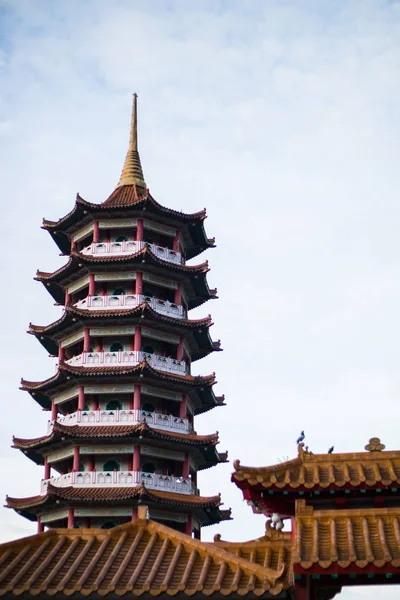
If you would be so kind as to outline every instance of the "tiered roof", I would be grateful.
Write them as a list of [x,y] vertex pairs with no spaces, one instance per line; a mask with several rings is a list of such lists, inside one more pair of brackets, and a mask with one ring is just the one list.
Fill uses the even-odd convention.
[[244,556],[240,555],[234,545],[227,543],[204,543],[155,522],[139,519],[138,521],[108,530],[54,530],[0,546],[0,595],[8,595],[11,591],[15,597],[24,593],[34,596],[39,594],[81,597],[95,595],[116,597],[127,594],[153,596],[179,596],[183,594],[196,598],[220,594],[234,599],[247,595],[288,598],[287,592],[292,585],[283,562],[276,562],[274,544],[270,548],[268,542],[252,543],[253,549]]
[[52,431],[48,435],[31,439],[13,437],[13,447],[23,451],[31,459],[38,464],[43,464],[43,453],[48,450],[49,446],[55,443],[59,446],[68,446],[81,440],[92,440],[105,439],[112,440],[144,438],[152,440],[157,443],[167,442],[171,444],[177,444],[181,447],[191,447],[193,452],[197,453],[200,463],[198,469],[205,469],[227,460],[227,452],[218,454],[216,447],[219,442],[218,432],[208,435],[199,435],[195,433],[184,434],[176,432],[159,430],[148,425],[145,421],[140,424],[88,426],[82,425],[64,425],[56,421],[52,424]]

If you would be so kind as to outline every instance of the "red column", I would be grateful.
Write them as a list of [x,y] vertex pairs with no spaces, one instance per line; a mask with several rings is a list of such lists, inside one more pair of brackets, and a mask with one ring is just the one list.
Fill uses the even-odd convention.
[[79,386],[78,393],[78,410],[83,411],[85,408],[85,403],[84,386]]
[[88,471],[92,472],[93,471],[95,470],[95,463],[94,458],[93,456],[89,456],[88,461]]
[[309,591],[309,585],[307,585],[307,582],[299,582],[295,583],[295,591],[294,600],[311,600],[311,597]]
[[61,345],[61,341],[59,344],[58,353],[58,358],[59,362],[60,362],[64,360],[65,353],[64,349]]
[[180,237],[180,233],[177,229],[173,242],[173,250],[177,252],[179,252],[179,245]]
[[177,288],[175,291],[174,303],[180,305],[182,302],[182,285],[183,284],[179,283]]
[[135,294],[142,294],[143,282],[143,273],[141,272],[137,272],[136,275]]
[[135,328],[134,347],[134,351],[140,351],[141,347],[141,327],[137,327]]
[[137,507],[132,507],[132,516],[131,520],[134,521],[136,521],[138,518],[138,511]]
[[83,352],[89,352],[90,350],[90,335],[88,327],[87,329],[86,327],[84,331],[83,348]]
[[185,456],[182,469],[182,475],[184,478],[188,478],[189,476],[189,455],[187,454],[185,454]]
[[183,394],[182,396],[182,400],[180,404],[180,409],[179,414],[180,418],[186,418],[187,414],[187,406],[186,395]]
[[71,242],[71,251],[77,250],[76,249],[76,241],[73,239]]
[[188,519],[186,523],[185,524],[185,534],[192,536],[192,527],[193,529],[192,522],[192,515],[188,515]]
[[44,524],[41,523],[41,518],[42,517],[38,516],[37,525],[37,533],[41,533],[44,532]]
[[140,445],[138,444],[137,443],[134,447],[133,462],[133,466],[132,470],[135,471],[140,471]]
[[68,290],[66,290],[65,293],[65,306],[69,305],[71,302],[71,297],[69,293],[68,294]]
[[94,296],[95,294],[95,281],[94,274],[90,274],[89,277],[89,296]]
[[75,527],[75,521],[74,508],[69,508],[68,511],[68,519],[67,528],[71,528],[71,529]]
[[177,359],[179,360],[183,360],[184,352],[184,339],[185,338],[181,337],[177,348]]
[[44,479],[46,480],[50,478],[50,469],[51,467],[49,462],[48,461],[48,457],[46,456],[44,456]]
[[93,226],[93,241],[94,243],[98,243],[100,240],[100,236],[99,225],[98,221],[94,221]]
[[144,228],[143,223],[143,219],[138,219],[137,230],[136,241],[143,241]]
[[139,384],[135,384],[134,387],[133,410],[140,410],[141,406],[141,389]]
[[80,459],[79,450],[79,446],[75,446],[73,450],[74,450],[73,457],[73,471],[77,472],[78,470],[79,472],[80,464]]
[[53,397],[51,400],[51,420],[54,421],[57,419],[57,406]]

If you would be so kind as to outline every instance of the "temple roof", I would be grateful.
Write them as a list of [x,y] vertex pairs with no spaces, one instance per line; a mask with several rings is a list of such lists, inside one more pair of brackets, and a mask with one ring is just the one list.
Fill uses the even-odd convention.
[[36,520],[38,509],[41,513],[44,508],[63,505],[97,505],[115,503],[132,506],[138,503],[146,503],[154,507],[169,507],[174,510],[180,510],[186,508],[194,512],[202,522],[203,526],[214,524],[231,518],[230,509],[221,510],[220,507],[222,503],[220,494],[208,497],[192,494],[192,495],[149,489],[142,485],[125,487],[104,487],[100,488],[92,487],[58,487],[48,484],[45,494],[23,498],[6,497],[6,507],[17,511],[30,520]]
[[[146,191],[147,187],[145,183],[138,149],[137,114],[137,95],[136,92],[133,96],[133,101],[131,123],[129,145],[123,168],[117,189],[125,185],[132,185],[139,189],[142,192]],[[107,201],[103,204],[107,205]]]
[[199,435],[195,433],[185,434],[160,430],[151,427],[145,422],[135,425],[114,425],[88,426],[74,425],[68,426],[57,422],[53,424],[51,434],[37,438],[27,439],[13,437],[13,447],[23,451],[30,458],[39,464],[43,464],[43,451],[47,450],[51,443],[63,441],[64,446],[81,439],[88,440],[130,438],[150,439],[161,442],[176,443],[181,447],[191,446],[198,453],[200,462],[199,470],[205,469],[227,460],[227,453],[218,453],[215,447],[219,442],[218,432],[208,435]]
[[130,326],[137,324],[144,325],[148,320],[156,328],[160,327],[165,332],[165,324],[169,327],[168,331],[179,334],[185,331],[191,340],[190,347],[192,361],[202,358],[212,352],[221,350],[219,340],[214,342],[210,337],[209,328],[213,325],[210,315],[202,319],[189,320],[170,317],[157,312],[145,301],[137,307],[128,309],[112,310],[90,310],[78,309],[73,306],[67,306],[60,318],[46,326],[34,325],[30,323],[28,333],[36,336],[40,342],[51,355],[56,356],[58,352],[58,342],[68,330],[68,336],[94,320],[106,320],[107,324],[115,322],[120,326],[127,320]]
[[320,572],[334,566],[344,569],[356,567],[364,569],[371,565],[380,568],[387,566],[396,568],[400,568],[400,507],[395,508],[336,510],[313,510],[312,506],[307,506],[304,500],[297,500],[296,505],[296,541],[294,555],[294,568],[311,569],[313,573]]
[[144,376],[148,382],[152,381],[156,384],[169,384],[175,391],[189,394],[195,406],[195,414],[200,414],[218,406],[224,406],[224,396],[216,397],[212,389],[216,382],[215,373],[205,376],[195,376],[189,375],[181,376],[159,371],[151,367],[145,359],[136,366],[120,367],[74,367],[64,362],[60,362],[56,374],[43,381],[34,382],[22,379],[20,389],[29,392],[44,409],[51,410],[51,396],[56,390],[65,388],[66,384],[73,385],[73,382],[84,382],[90,377],[92,381],[97,377],[103,382],[114,381],[121,382],[128,378],[131,384],[137,381],[144,383]]
[[377,450],[355,453],[314,454],[306,450],[300,444],[299,449],[299,456],[295,459],[270,466],[260,467],[242,466],[238,460],[233,463],[235,471],[232,475],[232,481],[242,489],[249,488],[283,490],[311,490],[320,488],[325,489],[349,487],[354,488],[378,487],[383,485],[387,486],[400,482],[400,451],[387,451]]
[[253,561],[231,552],[229,547],[200,541],[155,522],[140,519],[134,522],[107,530],[83,529],[56,529],[19,540],[0,545],[0,595],[12,593],[14,597],[26,592],[31,596],[40,594],[79,597],[86,596],[122,596],[128,593],[136,596],[185,595],[197,598],[219,594],[235,598],[251,594],[256,596],[273,597],[289,588],[290,584],[284,574],[285,564],[272,564],[268,558],[261,565],[254,554]]
[[133,254],[116,256],[96,256],[86,255],[73,251],[67,263],[52,273],[38,270],[34,279],[43,283],[49,292],[58,303],[65,305],[65,294],[64,287],[82,273],[95,270],[96,273],[114,266],[126,268],[134,267],[151,271],[158,272],[159,267],[166,267],[177,279],[189,281],[194,291],[189,295],[188,304],[189,308],[193,308],[208,300],[216,297],[216,289],[210,289],[207,282],[206,276],[209,270],[207,261],[197,265],[181,265],[163,260],[153,254],[148,244],[143,249]]

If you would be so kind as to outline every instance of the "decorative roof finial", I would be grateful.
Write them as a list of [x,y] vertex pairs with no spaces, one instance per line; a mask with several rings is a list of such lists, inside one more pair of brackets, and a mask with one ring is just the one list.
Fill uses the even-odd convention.
[[124,185],[135,185],[141,188],[146,189],[138,148],[137,139],[137,94],[135,93],[133,97],[132,117],[131,124],[129,145],[122,172],[117,187]]

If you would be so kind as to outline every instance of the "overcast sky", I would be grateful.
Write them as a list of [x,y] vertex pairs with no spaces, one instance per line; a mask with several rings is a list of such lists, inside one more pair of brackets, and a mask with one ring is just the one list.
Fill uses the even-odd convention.
[[[37,268],[50,272],[65,262],[49,235],[40,228],[42,217],[57,219],[72,209],[77,191],[88,201],[102,202],[116,186],[127,147],[132,91],[139,93],[139,145],[146,181],[156,199],[165,206],[190,212],[208,207],[207,234],[216,236],[217,248],[204,255],[210,262],[209,285],[218,287],[220,299],[192,312],[193,316],[213,313],[213,339],[221,338],[225,351],[194,364],[195,373],[218,372],[217,394],[225,393],[227,406],[196,419],[199,433],[220,432],[221,450],[249,465],[271,464],[296,454],[295,439],[302,428],[312,452],[325,452],[333,443],[337,452],[361,451],[372,436],[379,436],[388,449],[398,449],[400,301],[399,115],[400,3],[381,0],[195,0],[37,1],[0,0],[0,181],[2,212],[2,399],[0,427],[0,497],[37,495],[43,471],[10,447],[12,436],[35,437],[45,434],[47,418],[27,393],[18,390],[20,378],[39,381],[54,373],[54,363],[35,339],[25,333],[28,323],[47,324],[61,315],[42,285],[32,280]],[[265,518],[253,515],[230,480],[232,463],[202,473],[199,482],[204,495],[222,492],[225,506],[233,509],[234,521],[203,530],[204,540],[218,532],[229,541],[251,539],[263,534]],[[30,534],[36,527],[9,510],[0,509],[0,541]],[[342,592],[343,600],[373,597],[371,588]],[[395,588],[378,594],[380,598],[394,598]]]

